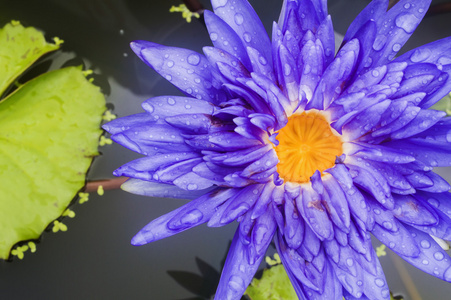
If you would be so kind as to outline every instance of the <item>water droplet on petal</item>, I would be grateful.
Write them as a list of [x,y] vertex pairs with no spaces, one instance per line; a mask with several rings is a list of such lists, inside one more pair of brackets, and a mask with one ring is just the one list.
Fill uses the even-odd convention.
[[198,189],[198,185],[193,183],[189,184],[188,183],[187,189],[190,190],[196,190]]
[[375,40],[373,45],[373,49],[377,51],[379,51],[384,47],[387,40],[387,36],[383,35],[378,35]]
[[444,257],[443,253],[439,252],[435,252],[437,253],[433,253],[435,254],[433,255],[436,260],[440,261],[444,259]]
[[214,32],[211,32],[210,35],[211,42],[212,40],[213,42],[217,40],[218,38],[218,34]]
[[401,44],[397,43],[395,43],[392,48],[393,51],[398,52],[401,48],[402,47]]
[[172,98],[168,98],[167,101],[168,104],[171,105],[171,106],[176,104],[176,101]]
[[187,59],[188,63],[192,65],[198,65],[200,62],[200,56],[197,54],[190,54]]
[[235,276],[231,276],[229,280],[228,287],[233,291],[240,291],[240,293],[243,288],[244,290],[244,282],[242,278],[238,276],[234,275]]
[[350,258],[349,257],[346,261],[347,265],[351,267],[352,265],[353,267],[354,261],[354,260]]
[[244,18],[242,14],[238,13],[236,15],[235,13],[234,20],[235,18],[235,22],[237,25],[241,25],[244,21]]
[[243,35],[244,40],[248,43],[252,42],[251,41],[251,35],[247,32],[246,31]]
[[185,225],[193,225],[198,223],[203,217],[203,216],[202,212],[197,209],[193,209],[185,214],[181,219],[180,221]]
[[413,14],[409,13],[401,13],[396,17],[395,22],[396,26],[403,29],[404,31],[408,33],[412,33],[415,29],[417,24],[416,23],[414,20],[417,19]]
[[284,67],[284,72],[285,76],[289,76],[291,74],[291,70],[292,70],[290,65],[289,64],[285,64]]
[[422,261],[422,264],[427,265],[429,264],[429,261],[425,259]]
[[431,247],[431,246],[430,242],[426,240],[422,240],[420,243],[421,247],[427,249]]
[[380,287],[383,287],[385,284],[384,280],[383,280],[379,278],[378,277],[375,281],[375,284]]
[[174,62],[171,60],[170,59],[167,63],[167,65],[170,69],[171,68],[174,66]]
[[387,229],[389,229],[389,230],[393,228],[393,224],[391,222],[385,221],[384,221],[382,225]]
[[172,80],[172,76],[168,74],[168,75],[165,76],[166,80],[171,81]]

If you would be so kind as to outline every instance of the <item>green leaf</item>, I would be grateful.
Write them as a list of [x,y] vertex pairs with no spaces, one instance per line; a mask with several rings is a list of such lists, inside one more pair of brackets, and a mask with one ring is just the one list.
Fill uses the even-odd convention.
[[38,59],[38,58],[47,53],[58,49],[60,45],[47,43],[42,33],[33,27],[24,28],[18,21],[13,21],[0,30],[0,97],[17,77],[21,74]]
[[249,296],[253,300],[298,300],[294,289],[283,266],[284,265],[279,264],[264,270],[261,279],[253,279],[253,280],[247,289],[245,294]]
[[99,126],[105,107],[105,98],[98,88],[90,83],[79,68],[71,67],[47,73],[26,83],[0,103],[0,235],[0,258],[4,259],[8,258],[11,247],[16,243],[23,240],[37,239],[48,224],[60,216],[77,193],[85,185],[85,175],[93,158],[97,153],[98,141],[101,131]]
[[451,93],[447,95],[434,105],[430,108],[432,109],[439,110],[446,112],[449,117],[451,114]]

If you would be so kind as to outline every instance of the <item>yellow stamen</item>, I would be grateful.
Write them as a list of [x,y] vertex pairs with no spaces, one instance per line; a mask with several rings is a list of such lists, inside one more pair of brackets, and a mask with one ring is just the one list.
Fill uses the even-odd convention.
[[323,171],[334,166],[336,157],[341,155],[343,152],[341,139],[330,126],[326,118],[317,111],[312,111],[295,114],[289,117],[287,125],[278,131],[277,139],[279,143],[275,150],[279,159],[277,170],[281,178],[290,182],[304,183],[309,181],[310,177],[314,174],[316,170]]

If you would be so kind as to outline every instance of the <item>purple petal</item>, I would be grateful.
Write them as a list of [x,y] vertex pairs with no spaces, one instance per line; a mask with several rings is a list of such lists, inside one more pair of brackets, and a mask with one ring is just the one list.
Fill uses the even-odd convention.
[[[341,195],[340,190],[345,193],[346,198],[350,211],[354,217],[359,219],[366,224],[367,229],[371,228],[373,222],[370,217],[368,212],[368,208],[366,204],[366,200],[360,192],[354,185],[353,180],[348,170],[345,166],[340,164],[336,164],[333,168],[327,170],[327,173],[331,174],[333,177],[327,185],[328,188],[333,189],[334,193],[339,193]],[[335,180],[337,184],[333,184]]]
[[195,199],[205,194],[212,190],[210,189],[195,191],[187,191],[179,188],[179,187],[169,184],[167,184],[152,182],[131,178],[126,181],[120,188],[126,191],[135,194],[152,197],[180,198],[181,199]]
[[285,224],[283,230],[284,239],[289,247],[295,249],[299,248],[303,241],[304,235],[304,230],[305,224],[302,218],[300,218],[299,213],[294,204],[292,200],[286,198],[284,208]]
[[137,159],[126,164],[117,169],[114,173],[115,176],[126,176],[144,180],[151,180],[153,173],[157,170],[179,162],[191,159],[200,157],[199,153],[191,152],[174,152],[176,153],[161,154]]
[[252,70],[251,64],[245,48],[239,36],[235,33],[231,27],[215,14],[207,10],[204,11],[205,22],[210,35],[210,38],[213,44],[216,48],[221,49],[235,56],[248,70]]
[[186,144],[184,139],[181,135],[179,130],[169,125],[161,124],[150,125],[150,124],[131,128],[128,130],[112,135],[112,140],[128,148],[141,154],[148,155],[163,153],[173,153],[175,148],[178,152],[186,151],[191,152],[192,148]]
[[401,257],[409,263],[421,270],[429,274],[446,281],[451,282],[451,258],[448,253],[441,248],[433,239],[431,236],[416,229],[408,226],[406,226],[411,237],[417,244],[421,250],[417,256],[407,256],[400,254]]
[[193,98],[176,96],[158,96],[147,100],[142,103],[142,107],[156,120],[162,119],[173,116],[183,114],[205,114],[209,115],[213,114],[214,110],[214,106],[210,103],[205,101],[199,100]]
[[[231,244],[225,263],[224,268],[222,272],[220,281],[214,299],[219,300],[239,300],[250,283],[262,260],[265,250],[262,255],[255,254],[251,263],[247,253],[249,253],[248,249],[249,245],[244,245],[239,238],[239,230],[237,230]],[[266,244],[260,246],[265,249],[269,244],[270,239],[264,239]]]
[[374,161],[378,161],[383,162],[400,164],[407,163],[411,162],[415,160],[415,158],[403,152],[399,151],[386,147],[383,145],[372,145],[361,143],[351,143],[353,147],[353,152],[355,151],[355,153],[350,153],[348,155],[356,156]]
[[273,82],[275,81],[275,77],[273,71],[273,67],[271,61],[267,61],[265,57],[256,49],[251,47],[247,47],[247,52],[249,56],[252,66],[253,73],[256,73],[266,77],[271,81]]
[[185,174],[176,178],[173,182],[175,185],[185,190],[191,191],[198,190],[202,190],[211,187],[216,182],[212,181],[211,181],[206,178],[202,177],[197,174],[193,172],[189,172]]
[[226,22],[236,33],[245,47],[250,47],[254,48],[260,52],[267,62],[272,62],[271,47],[269,37],[258,16],[248,1],[244,0],[227,1],[219,0],[212,0],[212,6],[216,15]]
[[227,204],[222,205],[217,211],[215,211],[208,223],[208,227],[217,227],[225,225],[231,222],[251,209],[257,200],[263,189],[264,185],[252,185],[241,189],[236,189],[235,195],[228,200]]
[[323,240],[327,240],[333,238],[333,227],[330,219],[328,215],[326,210],[322,204],[322,200],[321,195],[319,195],[311,188],[303,186],[302,190],[302,194],[296,199],[296,204],[297,208],[308,225],[318,237],[319,239]]
[[299,82],[300,78],[298,69],[296,65],[295,59],[283,44],[279,48],[279,53],[280,63],[283,70],[282,75],[282,81],[283,89],[288,98],[292,102],[298,100],[299,86]]
[[433,211],[428,209],[428,206],[423,205],[421,201],[418,201],[415,197],[409,196],[395,195],[395,206],[393,212],[394,216],[401,221],[410,225],[435,225],[438,221],[438,217]]
[[381,116],[386,110],[389,106],[391,102],[390,100],[385,100],[377,104],[373,105],[359,113],[354,116],[353,119],[343,126],[343,132],[349,136],[349,140],[357,139],[366,133],[372,130],[381,120]]
[[232,189],[223,190],[217,189],[196,199],[173,211],[154,220],[144,227],[132,240],[132,245],[142,245],[171,236],[178,233],[206,222],[210,219],[216,208],[226,201],[237,192]]
[[443,68],[448,75],[447,79],[442,81],[442,86],[425,98],[421,105],[422,108],[428,108],[448,94],[451,87],[451,69],[449,68],[451,60],[451,36],[425,45],[412,50],[398,57],[395,61],[406,62],[409,64],[415,64],[419,62],[426,63],[432,63],[436,65],[438,69],[442,70]]
[[335,58],[327,68],[324,73],[314,93],[311,101],[307,104],[307,108],[315,108],[320,109],[327,108],[334,100],[338,98],[350,78],[355,70],[355,66],[359,53],[360,46],[358,40],[354,39],[346,44],[337,54]]
[[349,27],[345,35],[343,43],[347,42],[354,38],[355,34],[360,30],[361,26],[365,24],[372,19],[377,20],[383,17],[387,10],[389,0],[373,0],[365,7],[354,20]]
[[298,289],[295,288],[298,295],[299,296],[300,289],[299,288],[300,286],[304,286],[308,287],[313,290],[320,290],[311,279],[306,276],[306,271],[307,265],[304,259],[294,250],[288,246],[281,235],[278,232],[275,237],[276,237],[276,247],[286,271],[290,278],[291,282],[300,282],[302,285],[297,284]]
[[147,113],[141,113],[119,118],[102,125],[103,130],[104,129],[112,135],[124,132],[132,128],[149,125],[155,122],[155,118]]
[[276,152],[272,149],[271,149],[260,158],[245,168],[241,174],[241,176],[245,177],[249,177],[256,173],[264,172],[265,171],[270,169],[274,167],[279,163],[278,158]]
[[389,147],[410,153],[419,161],[429,166],[437,167],[451,166],[451,160],[450,143],[448,142],[434,141],[436,140],[417,138],[413,138],[405,140],[394,140],[386,143],[385,145]]
[[186,94],[198,99],[215,103],[221,102],[225,96],[220,89],[220,83],[215,80],[212,74],[212,69],[207,59],[203,56],[193,51],[181,48],[168,47],[144,41],[134,41],[131,45],[133,51],[147,64]]

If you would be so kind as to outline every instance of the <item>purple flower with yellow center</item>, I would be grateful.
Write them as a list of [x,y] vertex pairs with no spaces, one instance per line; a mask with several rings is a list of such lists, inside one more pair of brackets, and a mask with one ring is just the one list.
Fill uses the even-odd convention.
[[189,50],[163,46],[145,41],[132,42],[132,49],[141,59],[183,92],[185,96],[161,96],[152,98],[141,104],[146,112],[114,120],[104,126],[116,142],[145,156],[119,168],[114,174],[132,177],[122,186],[125,190],[142,195],[191,199],[189,203],[149,223],[132,240],[133,245],[141,245],[170,236],[203,223],[212,227],[223,226],[235,220],[239,222],[221,277],[215,299],[239,299],[252,279],[270,242],[274,240],[284,266],[300,299],[390,299],[389,292],[383,271],[371,244],[370,233],[412,265],[443,280],[451,281],[451,258],[439,244],[451,239],[451,198],[449,183],[433,172],[433,167],[451,166],[451,119],[430,107],[451,91],[451,39],[447,38],[422,46],[397,57],[398,52],[413,32],[428,9],[431,0],[401,0],[387,12],[388,0],[373,0],[358,16],[348,29],[341,47],[335,55],[332,21],[327,12],[327,0],[285,0],[279,22],[274,23],[271,42],[255,12],[246,0],[212,0],[213,12],[205,11],[205,21],[214,47],[203,48],[204,55]]

